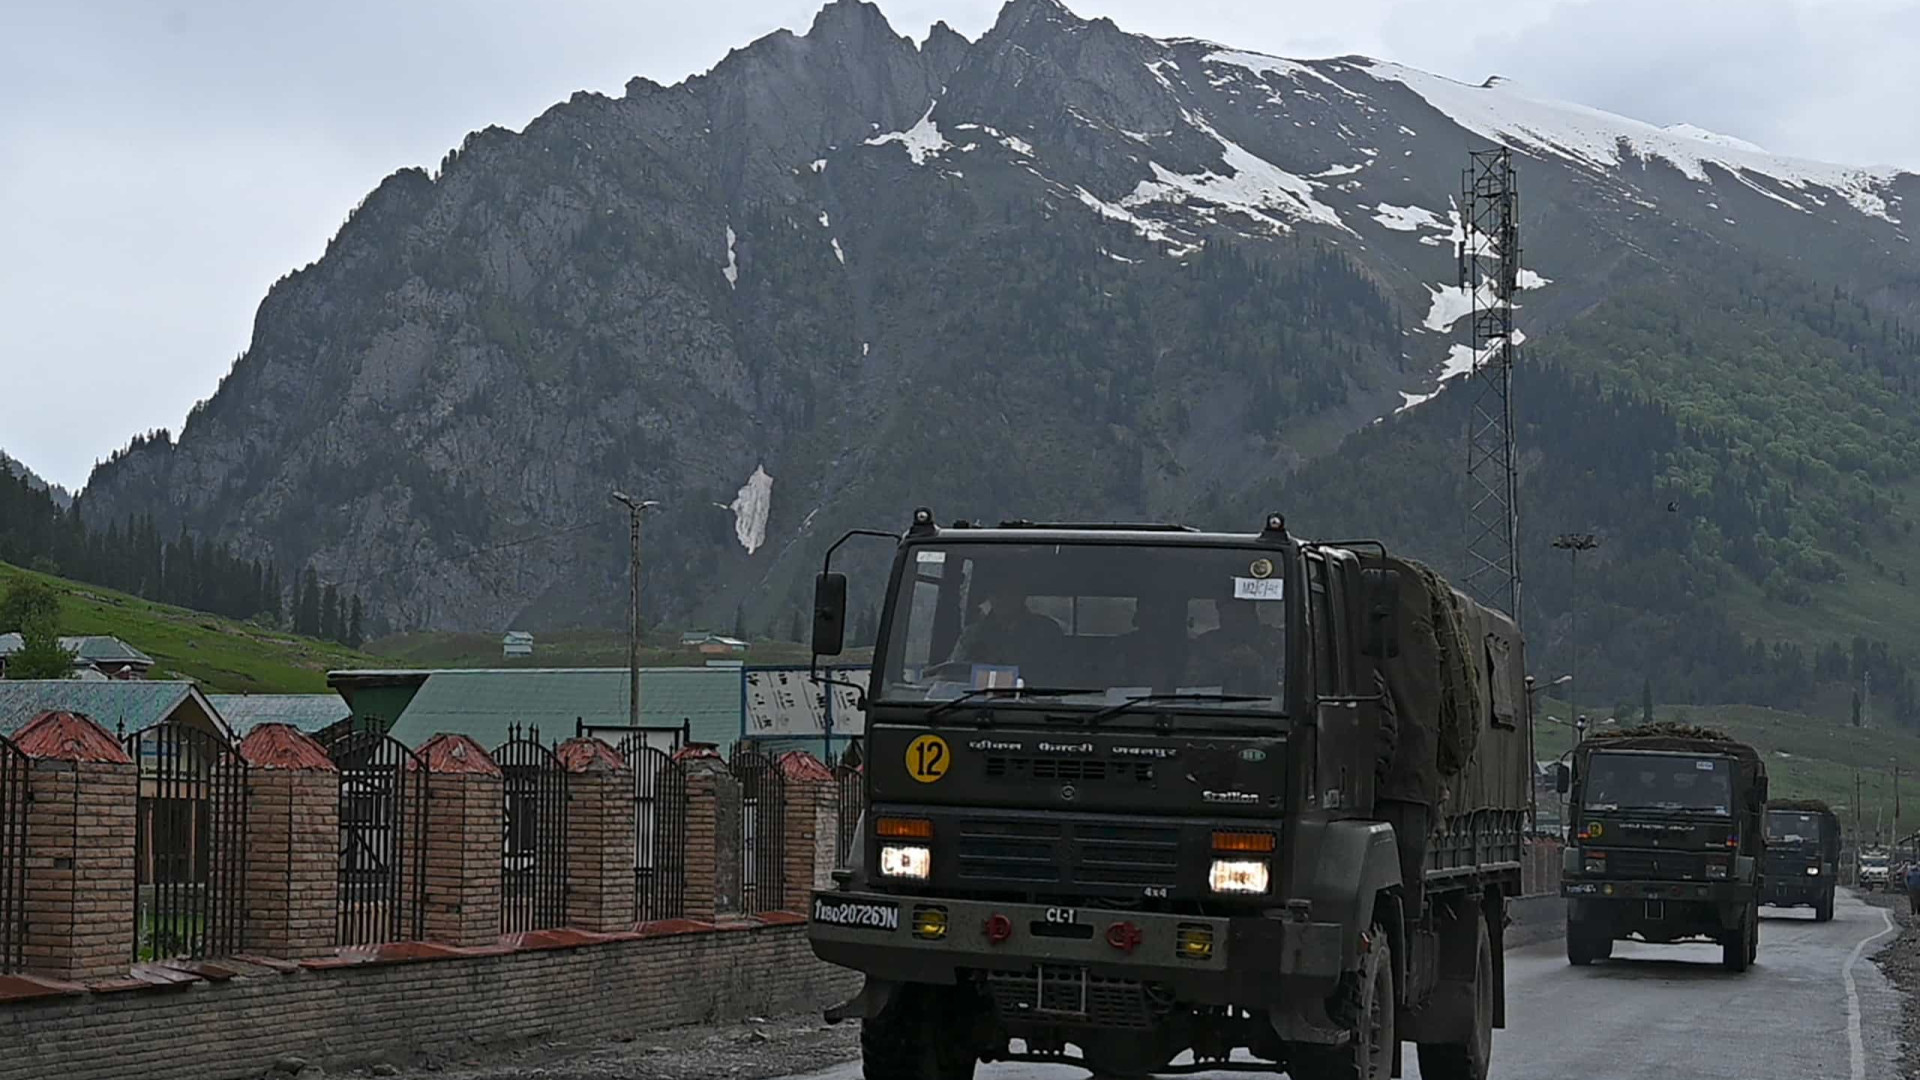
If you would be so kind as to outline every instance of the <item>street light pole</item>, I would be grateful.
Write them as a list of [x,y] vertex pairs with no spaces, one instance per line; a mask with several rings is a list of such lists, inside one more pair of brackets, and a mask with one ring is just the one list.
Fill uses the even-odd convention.
[[[1579,552],[1592,550],[1600,544],[1593,533],[1565,533],[1556,537],[1552,544],[1554,548],[1568,551],[1570,555],[1570,624],[1569,645],[1571,656],[1570,669],[1571,677],[1568,682],[1569,714],[1578,720],[1577,696],[1579,598],[1577,572]],[[1584,724],[1577,724],[1575,734],[1576,745],[1584,739]]]
[[641,516],[644,511],[657,508],[660,504],[652,500],[637,500],[615,489],[611,494],[612,500],[625,506],[629,512],[630,524],[628,631],[629,689],[629,726],[634,729],[630,734],[638,735],[641,712],[640,671],[639,659],[641,635]]

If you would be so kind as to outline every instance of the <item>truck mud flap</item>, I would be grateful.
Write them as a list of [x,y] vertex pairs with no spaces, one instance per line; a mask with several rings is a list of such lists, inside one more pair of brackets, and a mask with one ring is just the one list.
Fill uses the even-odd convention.
[[878,1015],[889,1004],[896,992],[897,983],[868,978],[859,993],[847,1001],[826,1009],[824,1013],[824,1020],[829,1024],[837,1024],[848,1019],[870,1019]]

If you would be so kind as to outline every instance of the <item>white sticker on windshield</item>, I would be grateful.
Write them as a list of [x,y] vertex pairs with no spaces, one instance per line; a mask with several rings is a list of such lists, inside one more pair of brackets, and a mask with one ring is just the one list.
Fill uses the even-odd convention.
[[1265,601],[1276,601],[1284,599],[1284,578],[1256,578],[1235,576],[1234,581],[1234,599]]
[[943,564],[946,558],[946,552],[942,550],[921,550],[916,553],[917,562],[923,564]]
[[1708,760],[1700,760],[1695,763],[1696,770],[1707,771],[1711,771],[1716,767],[1715,762]]

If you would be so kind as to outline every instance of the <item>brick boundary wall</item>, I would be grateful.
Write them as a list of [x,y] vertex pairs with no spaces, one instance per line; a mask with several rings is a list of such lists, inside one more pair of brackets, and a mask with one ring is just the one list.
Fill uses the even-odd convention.
[[771,916],[717,927],[686,923],[658,924],[624,935],[534,934],[519,947],[458,950],[415,945],[390,947],[372,962],[324,961],[254,968],[252,974],[162,988],[136,983],[6,1004],[0,1014],[0,1080],[249,1080],[290,1054],[333,1071],[389,1061],[394,1064],[560,1036],[574,1043],[662,1027],[820,1009],[853,995],[860,976],[814,959],[797,916]]

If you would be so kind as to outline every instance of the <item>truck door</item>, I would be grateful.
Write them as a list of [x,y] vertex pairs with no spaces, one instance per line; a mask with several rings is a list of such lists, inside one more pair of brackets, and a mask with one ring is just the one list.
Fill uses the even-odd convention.
[[1355,586],[1356,559],[1348,551],[1310,551],[1306,557],[1308,593],[1306,606],[1310,623],[1310,641],[1314,659],[1314,683],[1320,798],[1324,809],[1356,813],[1370,810],[1373,797],[1373,740],[1367,730],[1370,713],[1360,708],[1355,689],[1351,623],[1346,602],[1348,591]]

